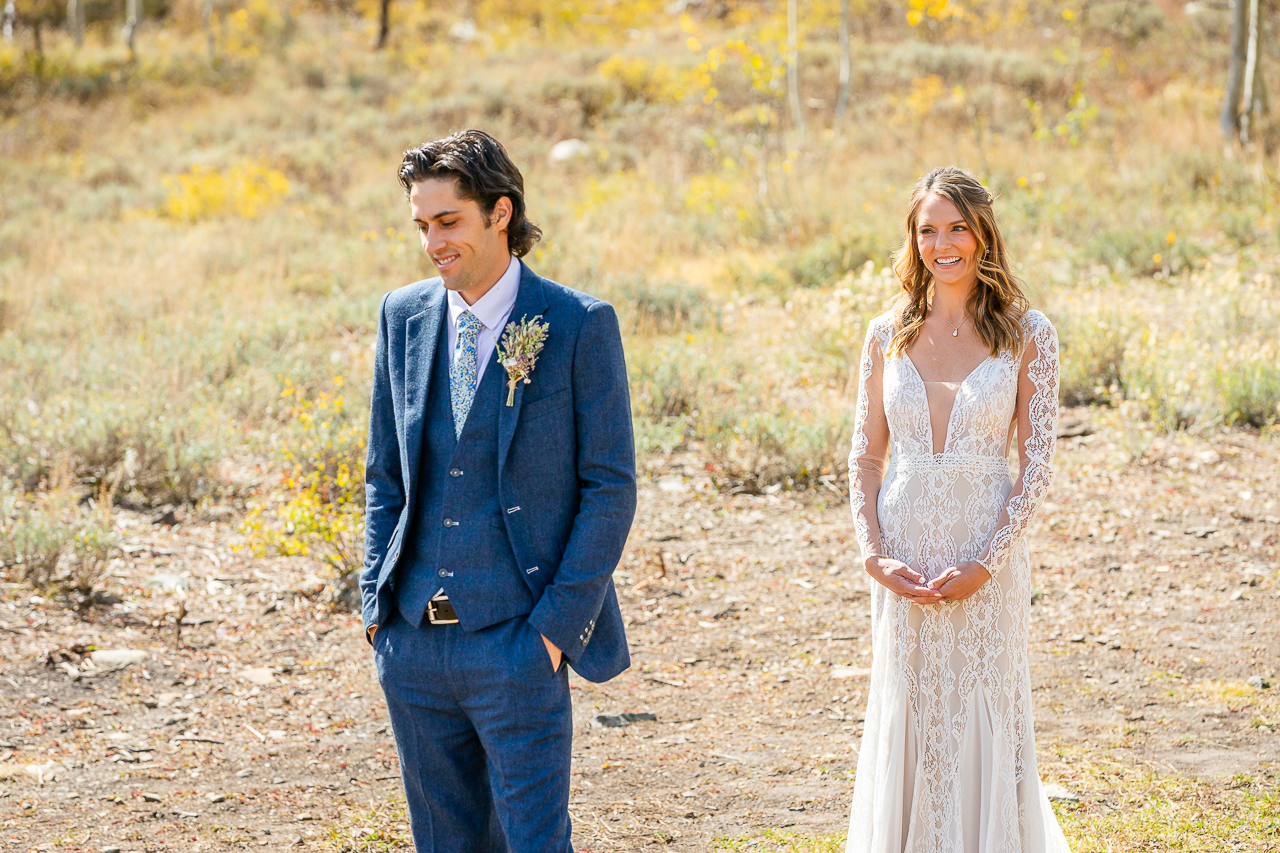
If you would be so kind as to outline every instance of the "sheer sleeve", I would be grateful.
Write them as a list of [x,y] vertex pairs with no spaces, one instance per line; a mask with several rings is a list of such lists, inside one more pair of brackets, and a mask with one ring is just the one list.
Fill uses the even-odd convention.
[[1013,550],[1025,535],[1032,518],[1043,502],[1052,482],[1058,406],[1059,375],[1058,342],[1056,331],[1047,318],[1035,311],[1029,318],[1028,339],[1023,355],[1018,384],[1016,417],[1020,473],[985,551],[978,560],[994,578],[1008,563]]
[[879,322],[873,320],[868,329],[860,360],[858,391],[851,451],[848,462],[850,481],[850,498],[855,531],[863,562],[874,556],[883,556],[877,509],[878,497],[883,478],[886,458],[890,443],[890,433],[883,403],[883,356]]

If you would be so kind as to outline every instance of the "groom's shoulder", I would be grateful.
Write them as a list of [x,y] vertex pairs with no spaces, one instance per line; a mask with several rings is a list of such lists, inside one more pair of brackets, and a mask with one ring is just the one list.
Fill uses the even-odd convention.
[[562,310],[577,316],[582,316],[595,311],[605,310],[612,313],[613,307],[606,301],[582,291],[572,288],[550,279],[540,277],[546,299],[549,308]]
[[434,299],[439,298],[443,290],[442,280],[439,276],[407,284],[388,293],[383,297],[383,310],[388,319],[403,319],[421,312]]
[[555,307],[559,307],[580,313],[585,313],[597,305],[609,305],[604,300],[560,283],[548,278],[543,278],[543,291],[547,297],[547,305]]

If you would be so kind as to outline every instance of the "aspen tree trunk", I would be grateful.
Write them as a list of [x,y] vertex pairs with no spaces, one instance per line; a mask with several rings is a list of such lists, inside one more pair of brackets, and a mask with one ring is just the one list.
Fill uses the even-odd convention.
[[15,0],[6,0],[3,11],[2,20],[2,29],[3,37],[6,42],[12,42],[13,38],[14,25],[16,20],[16,9]]
[[849,27],[850,0],[840,0],[839,49],[839,90],[835,114],[835,122],[838,126],[843,121],[847,108],[850,83],[850,60]]
[[1266,111],[1266,100],[1262,77],[1258,69],[1259,54],[1262,24],[1260,17],[1259,0],[1249,0],[1249,23],[1242,95],[1243,99],[1239,122],[1241,142],[1246,145],[1250,143],[1253,131]]
[[379,28],[377,38],[375,44],[375,50],[380,50],[384,48],[389,34],[389,21],[391,0],[380,0],[380,7]]
[[1250,0],[1234,0],[1231,33],[1231,57],[1220,120],[1220,129],[1227,142],[1238,141],[1240,128],[1240,111],[1241,97],[1244,79],[1248,37],[1248,15]]
[[83,46],[85,30],[84,0],[68,0],[66,17],[68,26],[75,44],[78,48]]
[[787,9],[788,43],[788,56],[787,79],[789,98],[789,103],[795,127],[802,135],[805,129],[798,87],[798,0],[788,0]]
[[126,0],[126,21],[122,34],[129,50],[131,62],[136,61],[136,31],[138,23],[138,0]]
[[203,0],[202,7],[202,20],[206,35],[209,58],[212,63],[216,58],[216,41],[213,23],[213,10],[214,12],[213,0]]

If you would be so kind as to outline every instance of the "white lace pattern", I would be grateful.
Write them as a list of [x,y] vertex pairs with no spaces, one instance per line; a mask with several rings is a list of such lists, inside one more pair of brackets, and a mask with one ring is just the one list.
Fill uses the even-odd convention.
[[[1070,853],[1036,773],[1028,656],[1031,574],[1025,536],[1029,523],[1050,488],[1058,406],[1058,344],[1055,328],[1041,312],[1031,310],[1023,320],[1025,351],[1019,355],[1006,351],[982,361],[958,386],[941,453],[935,454],[925,383],[906,354],[884,358],[894,329],[891,316],[873,319],[863,349],[850,464],[852,515],[861,555],[893,557],[931,579],[962,561],[978,560],[993,577],[966,601],[921,607],[872,582],[873,659],[864,735],[858,762],[847,853]],[[1020,464],[1016,483],[1009,472],[1008,452],[1016,434]],[[891,452],[886,471],[883,457],[886,444]]]

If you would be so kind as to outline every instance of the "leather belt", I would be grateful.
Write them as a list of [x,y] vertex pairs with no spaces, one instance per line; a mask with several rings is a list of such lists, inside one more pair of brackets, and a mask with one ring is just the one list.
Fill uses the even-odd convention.
[[458,624],[459,620],[455,609],[445,593],[439,592],[428,601],[425,614],[428,623],[434,625],[445,625]]

